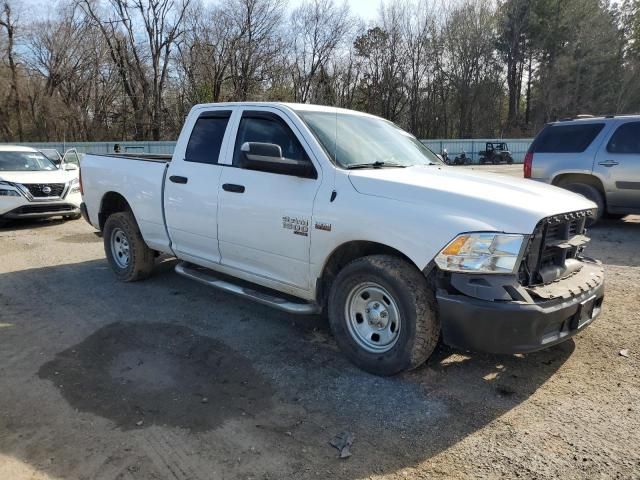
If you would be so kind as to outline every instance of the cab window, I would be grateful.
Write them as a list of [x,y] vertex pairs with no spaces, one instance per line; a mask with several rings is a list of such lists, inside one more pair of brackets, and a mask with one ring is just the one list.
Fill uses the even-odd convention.
[[233,161],[233,165],[237,167],[240,163],[241,147],[245,142],[256,142],[269,143],[279,145],[285,158],[295,160],[309,161],[307,154],[291,129],[281,118],[274,114],[267,112],[257,112],[245,111],[240,122],[236,139]]
[[190,162],[210,164],[217,164],[225,132],[231,113],[230,111],[215,111],[213,112],[206,112],[200,115],[195,124],[190,136],[185,155],[185,161]]

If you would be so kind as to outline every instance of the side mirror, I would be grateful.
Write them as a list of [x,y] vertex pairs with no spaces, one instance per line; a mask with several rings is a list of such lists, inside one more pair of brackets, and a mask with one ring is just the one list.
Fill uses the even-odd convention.
[[71,171],[78,170],[78,166],[74,164],[70,163],[65,163],[63,167],[65,171]]
[[304,178],[317,178],[317,174],[310,161],[304,161],[289,159],[283,157],[280,145],[258,142],[246,142],[241,146],[240,167],[251,170],[296,176]]

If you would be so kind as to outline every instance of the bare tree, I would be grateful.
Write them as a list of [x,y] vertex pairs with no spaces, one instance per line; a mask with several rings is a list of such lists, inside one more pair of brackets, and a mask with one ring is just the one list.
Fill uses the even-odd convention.
[[[17,126],[17,133],[19,141],[24,141],[24,133],[22,117],[22,105],[20,96],[18,67],[15,54],[15,47],[17,24],[17,20],[13,14],[12,8],[8,1],[2,2],[2,10],[0,13],[0,26],[5,30],[6,38],[5,54],[10,72],[10,93],[6,103],[15,109],[15,115]],[[8,121],[5,124],[5,132],[11,136],[11,132]]]
[[472,1],[453,10],[446,26],[445,37],[445,43],[448,59],[445,67],[448,78],[452,84],[456,93],[456,107],[458,114],[458,130],[460,138],[467,138],[474,134],[474,124],[481,124],[474,121],[474,116],[480,113],[482,109],[478,107],[478,101],[483,93],[487,83],[500,82],[499,72],[494,55],[495,21],[494,13],[487,4],[477,1]]
[[187,19],[186,32],[184,40],[179,46],[179,66],[184,76],[189,98],[193,103],[222,101],[223,88],[230,75],[229,71],[233,46],[238,42],[238,33],[233,20],[229,13],[219,5],[213,5],[207,9],[201,8]]
[[343,42],[352,25],[347,2],[338,7],[333,0],[308,0],[292,11],[290,19],[292,37],[292,57],[291,72],[294,90],[294,99],[299,102],[307,102],[312,95],[312,89],[317,81],[321,79],[321,71],[326,77],[326,71],[329,67],[329,61]]
[[224,6],[225,14],[233,20],[236,33],[230,56],[230,74],[233,87],[233,99],[240,101],[248,99],[268,77],[269,68],[275,63],[278,55],[283,51],[283,41],[280,34],[281,23],[284,13],[284,0],[229,0]]
[[106,12],[102,12],[93,0],[78,0],[78,3],[85,13],[99,28],[108,46],[111,58],[117,67],[124,91],[129,99],[134,113],[136,131],[135,138],[144,139],[149,130],[153,139],[157,140],[161,138],[163,95],[165,90],[171,57],[174,47],[184,32],[184,18],[191,0],[108,0],[109,7]]

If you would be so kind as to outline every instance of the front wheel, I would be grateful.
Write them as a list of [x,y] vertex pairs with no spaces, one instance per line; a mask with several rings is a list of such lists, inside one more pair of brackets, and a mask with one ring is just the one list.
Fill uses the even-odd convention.
[[106,220],[103,232],[104,247],[107,259],[117,278],[122,281],[127,282],[141,280],[149,276],[154,268],[154,251],[147,246],[140,232],[136,221],[132,213],[128,211],[113,214]]
[[331,288],[328,308],[330,324],[338,345],[351,361],[364,370],[377,375],[392,375],[404,370],[413,369],[424,363],[436,347],[440,332],[440,325],[435,309],[435,299],[426,279],[419,270],[400,258],[384,255],[372,255],[355,260],[340,271]]

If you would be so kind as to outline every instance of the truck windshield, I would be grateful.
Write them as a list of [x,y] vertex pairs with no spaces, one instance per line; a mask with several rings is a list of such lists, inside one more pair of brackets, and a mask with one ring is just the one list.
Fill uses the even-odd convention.
[[50,171],[58,169],[51,161],[42,154],[38,152],[20,151],[0,151],[0,171]]
[[417,165],[438,165],[442,164],[437,156],[412,135],[406,132],[391,122],[379,118],[338,112],[298,111],[299,115],[312,131],[327,153],[337,165],[345,169],[362,168],[407,167]]

